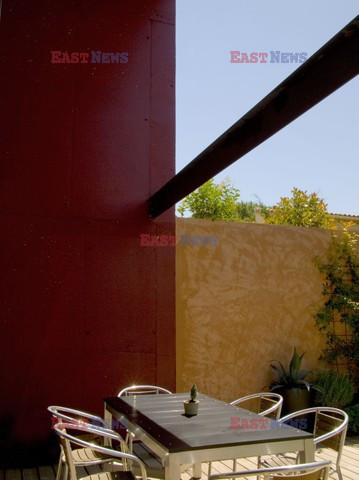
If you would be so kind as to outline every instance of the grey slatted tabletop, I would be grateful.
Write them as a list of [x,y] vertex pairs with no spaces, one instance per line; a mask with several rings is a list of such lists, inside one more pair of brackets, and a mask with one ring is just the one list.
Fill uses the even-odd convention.
[[[107,410],[116,418],[122,415],[131,423],[136,425],[155,441],[160,444],[170,453],[201,449],[206,449],[235,446],[239,444],[245,445],[314,438],[313,434],[291,427],[281,425],[273,420],[264,421],[263,417],[248,411],[202,394],[197,397],[200,402],[198,416],[186,417],[183,412],[183,400],[188,399],[188,394],[162,394],[160,395],[144,395],[121,397],[110,397],[105,399]],[[243,428],[233,428],[233,425],[245,426]]]

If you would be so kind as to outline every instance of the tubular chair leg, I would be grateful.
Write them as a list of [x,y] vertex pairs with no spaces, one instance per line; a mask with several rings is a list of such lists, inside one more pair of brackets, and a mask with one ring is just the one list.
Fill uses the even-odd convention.
[[[237,458],[233,459],[233,472],[235,472],[237,468],[237,459],[235,459]],[[234,478],[232,478],[232,480],[237,480]]]
[[61,451],[57,469],[56,476],[56,480],[61,480],[62,476],[62,453]]
[[343,478],[340,466],[339,465],[335,466],[337,467],[336,473],[337,473],[339,480],[343,480]]
[[[257,469],[260,469],[262,467],[261,462],[261,456],[258,456],[257,459]],[[259,475],[255,478],[257,478],[257,480],[260,480],[260,475]]]
[[67,463],[65,463],[64,466],[64,479],[62,480],[68,480],[69,476],[69,471]]

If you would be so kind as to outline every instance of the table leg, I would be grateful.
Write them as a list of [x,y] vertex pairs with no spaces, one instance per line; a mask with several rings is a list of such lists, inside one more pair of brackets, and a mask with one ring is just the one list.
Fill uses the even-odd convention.
[[192,467],[192,474],[193,478],[200,479],[201,477],[202,472],[201,467],[201,463],[194,463]]
[[181,479],[181,475],[180,464],[176,455],[177,454],[169,454],[166,459],[165,462],[165,480],[179,480]]
[[299,452],[299,459],[300,463],[310,463],[315,461],[315,445],[312,439],[306,439],[308,440],[304,440],[304,451]]

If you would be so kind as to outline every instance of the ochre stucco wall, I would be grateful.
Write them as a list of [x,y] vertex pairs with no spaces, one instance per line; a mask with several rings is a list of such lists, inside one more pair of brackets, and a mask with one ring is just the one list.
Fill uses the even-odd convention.
[[324,342],[314,323],[313,316],[323,301],[321,292],[323,279],[313,262],[314,255],[326,255],[331,232],[322,229],[210,221],[191,219],[176,219],[177,237],[186,234],[208,236],[217,235],[217,246],[177,246],[176,275],[177,319],[177,391],[187,391],[195,381],[200,391],[227,401],[259,391],[272,380],[270,361],[280,360],[287,366],[295,345],[299,352],[306,352],[303,361],[304,368],[315,369],[326,366],[317,359]]

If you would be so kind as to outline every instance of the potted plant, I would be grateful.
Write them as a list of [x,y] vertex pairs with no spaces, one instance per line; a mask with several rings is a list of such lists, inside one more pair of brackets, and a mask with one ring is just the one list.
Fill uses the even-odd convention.
[[312,389],[320,390],[319,388],[304,379],[312,372],[305,369],[301,369],[301,365],[304,354],[299,355],[296,350],[294,347],[294,352],[287,371],[281,362],[276,362],[270,366],[278,378],[270,386],[270,391],[275,391],[283,396],[283,404],[282,415],[284,415],[312,406],[313,402]]
[[186,416],[193,416],[197,415],[198,412],[199,402],[200,401],[196,400],[197,394],[197,388],[195,384],[193,384],[191,389],[190,392],[190,398],[189,400],[185,400],[183,401],[185,413]]

